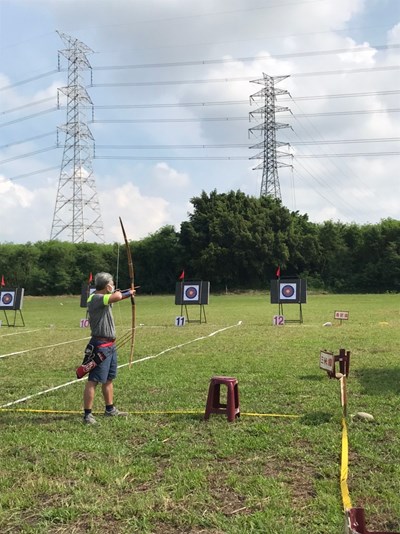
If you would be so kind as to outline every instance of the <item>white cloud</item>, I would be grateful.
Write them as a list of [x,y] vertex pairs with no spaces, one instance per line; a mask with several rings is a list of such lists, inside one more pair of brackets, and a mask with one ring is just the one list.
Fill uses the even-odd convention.
[[121,230],[118,221],[121,216],[127,233],[130,240],[136,240],[156,231],[162,226],[168,223],[169,217],[169,203],[164,199],[157,196],[146,196],[141,193],[138,187],[130,183],[126,183],[121,186],[107,190],[103,190],[99,195],[99,199],[102,210],[101,214],[103,219],[106,241],[120,241],[121,237]]
[[189,177],[187,173],[182,173],[172,168],[165,162],[161,162],[156,164],[153,170],[154,176],[155,186],[157,187],[157,191],[161,191],[167,194],[171,194],[171,192],[175,192],[182,188],[186,188],[190,185],[190,181]]
[[394,27],[389,30],[388,35],[388,44],[398,44],[400,39],[400,23],[399,21]]
[[0,176],[0,194],[2,201],[2,208],[0,212],[0,242],[16,242],[23,243],[29,241],[48,240],[50,236],[51,223],[54,205],[51,202],[54,197],[54,192],[46,188],[29,189],[23,185],[12,182]]
[[[294,159],[294,180],[284,168],[279,170],[283,202],[290,207],[294,196],[300,213],[309,213],[311,220],[320,221],[322,217],[363,222],[399,215],[393,199],[397,198],[398,157],[378,154],[398,150],[396,142],[320,144],[323,140],[349,140],[399,137],[398,113],[367,111],[397,108],[398,94],[379,94],[398,88],[398,71],[386,67],[398,64],[399,49],[374,49],[370,43],[381,44],[360,29],[352,34],[351,27],[370,15],[375,4],[364,0],[331,0],[257,5],[247,0],[208,0],[195,4],[182,0],[148,0],[144,2],[97,0],[40,1],[14,0],[7,12],[2,40],[0,84],[3,112],[20,106],[22,110],[3,115],[2,139],[0,195],[5,198],[0,216],[0,240],[48,239],[55,202],[59,169],[39,176],[28,174],[39,169],[61,166],[62,149],[39,152],[55,143],[56,127],[66,122],[65,110],[47,112],[56,102],[57,89],[68,84],[65,57],[61,61],[61,71],[48,76],[40,76],[57,65],[57,51],[66,47],[54,30],[58,29],[87,44],[95,53],[88,56],[93,68],[93,88],[87,71],[82,76],[96,108],[96,124],[88,123],[96,141],[96,158],[93,163],[107,241],[121,240],[117,217],[122,216],[131,239],[139,239],[168,223],[177,227],[191,209],[190,198],[215,189],[221,192],[238,188],[257,197],[261,183],[261,171],[251,170],[259,161],[215,159],[239,156],[247,159],[258,151],[224,145],[255,144],[263,139],[250,136],[248,114],[258,106],[249,104],[249,97],[263,87],[246,80],[262,78],[263,72],[270,76],[291,75],[276,86],[289,91],[294,100],[279,97],[278,105],[287,106],[292,113],[277,113],[277,121],[290,124],[293,129],[278,130],[276,139],[293,144],[293,152],[298,155],[333,155],[322,159]],[[399,9],[391,9],[392,18],[387,30],[387,44],[398,44],[400,37]],[[217,145],[221,148],[148,149],[153,145]],[[344,158],[334,156],[344,152],[379,155]],[[385,66],[387,70],[352,73],[344,71]],[[55,98],[38,106],[22,107],[33,101]],[[104,105],[126,105],[131,107],[107,110]],[[399,4],[390,0],[385,3],[387,11]],[[22,174],[28,175],[17,183],[9,179]],[[22,8],[29,16],[25,23],[19,15]],[[359,94],[341,99],[328,95]],[[200,82],[211,79],[244,81]],[[36,112],[37,116],[26,121],[21,119]],[[142,119],[165,122],[127,122]],[[116,149],[112,145],[126,145],[132,148]],[[118,118],[120,123],[99,122]],[[106,65],[125,68],[100,69]],[[36,81],[19,83],[30,77]],[[306,141],[311,145],[294,145]],[[89,108],[85,116],[91,120]]]
[[343,63],[347,63],[357,65],[373,66],[375,63],[374,58],[377,53],[376,49],[370,47],[368,43],[363,43],[358,45],[351,39],[347,39],[349,50],[351,47],[351,51],[337,54],[338,56]]

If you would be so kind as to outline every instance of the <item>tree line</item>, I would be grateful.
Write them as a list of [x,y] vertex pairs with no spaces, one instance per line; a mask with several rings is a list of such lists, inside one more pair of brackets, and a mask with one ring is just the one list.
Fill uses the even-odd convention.
[[[208,194],[203,191],[200,196],[192,198],[193,212],[186,221],[181,223],[179,233],[170,224],[143,239],[130,242],[135,271],[135,284],[140,285],[140,292],[149,294],[173,293],[180,274],[184,271],[186,280],[209,280],[213,292],[253,289],[269,290],[271,279],[275,279],[278,265],[282,276],[306,278],[309,288],[340,293],[376,293],[400,291],[400,221],[388,218],[377,224],[363,224],[334,222],[312,223],[307,216],[287,209],[279,200],[268,197],[255,198],[239,191],[220,194],[215,190]],[[24,287],[27,295],[80,294],[82,285],[88,283],[91,274],[101,271],[112,272],[120,289],[129,286],[126,250],[121,238],[121,243],[103,244],[51,241],[22,244],[0,243],[0,272],[7,286]]]

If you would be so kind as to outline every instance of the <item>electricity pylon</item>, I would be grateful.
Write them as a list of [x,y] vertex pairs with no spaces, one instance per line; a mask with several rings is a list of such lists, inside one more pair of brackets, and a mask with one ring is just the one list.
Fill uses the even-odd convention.
[[275,116],[276,112],[289,111],[289,108],[276,105],[276,95],[289,94],[288,91],[276,88],[275,85],[289,76],[279,76],[275,77],[269,76],[263,73],[263,78],[251,81],[251,83],[257,83],[264,86],[261,90],[250,96],[250,105],[252,102],[263,103],[261,107],[249,113],[249,119],[253,120],[258,114],[261,118],[262,122],[256,126],[249,129],[249,134],[262,134],[264,140],[250,147],[263,150],[249,159],[262,159],[262,162],[256,166],[253,170],[262,169],[262,178],[260,192],[260,196],[271,196],[281,200],[281,195],[278,172],[278,167],[291,167],[291,165],[281,162],[279,158],[284,157],[291,157],[291,154],[277,150],[277,147],[285,146],[290,147],[289,143],[280,142],[276,140],[276,130],[278,129],[290,127],[290,125],[276,122]]
[[[89,231],[100,241],[104,243],[104,234],[100,208],[93,171],[92,162],[94,155],[94,139],[86,121],[85,108],[93,104],[83,84],[82,70],[92,69],[86,55],[93,52],[88,46],[76,39],[61,32],[56,31],[67,47],[59,52],[68,60],[68,85],[58,90],[67,97],[67,122],[58,128],[65,133],[65,142],[50,239],[58,239],[65,231],[74,243],[86,241]],[[60,54],[59,56],[59,71],[60,69]]]

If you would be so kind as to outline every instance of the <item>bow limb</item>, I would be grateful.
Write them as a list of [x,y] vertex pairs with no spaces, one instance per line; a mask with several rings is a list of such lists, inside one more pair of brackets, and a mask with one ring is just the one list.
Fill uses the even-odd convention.
[[[129,273],[130,287],[133,291],[134,288],[134,270],[132,256],[129,244],[125,230],[122,221],[121,217],[119,217],[121,227],[125,243],[127,255]],[[136,326],[136,311],[135,300],[133,295],[131,295],[132,322],[131,325],[131,340],[129,362],[129,369],[131,368],[132,364],[134,349],[135,336]]]

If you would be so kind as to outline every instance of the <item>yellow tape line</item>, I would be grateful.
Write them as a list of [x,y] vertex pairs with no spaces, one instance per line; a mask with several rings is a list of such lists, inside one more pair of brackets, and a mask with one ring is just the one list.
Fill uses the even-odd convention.
[[341,399],[342,413],[342,443],[341,458],[340,481],[340,485],[344,510],[346,512],[352,508],[349,492],[347,481],[348,477],[348,435],[346,419],[347,417],[347,390],[346,377],[343,375],[340,379]]
[[348,510],[352,508],[347,482],[348,474],[348,437],[346,420],[343,416],[342,421],[342,447],[341,462],[340,483],[342,498],[343,505],[345,510]]
[[[83,410],[56,410],[34,409],[8,408],[0,408],[0,411],[9,412],[21,412],[59,414],[81,414]],[[126,413],[134,415],[157,414],[204,414],[204,411],[189,410],[183,411],[158,411],[135,411],[128,412]],[[255,417],[266,417],[289,418],[298,418],[302,417],[301,415],[281,414],[273,414],[251,413],[241,412],[240,415]],[[95,411],[92,413],[104,413]]]

